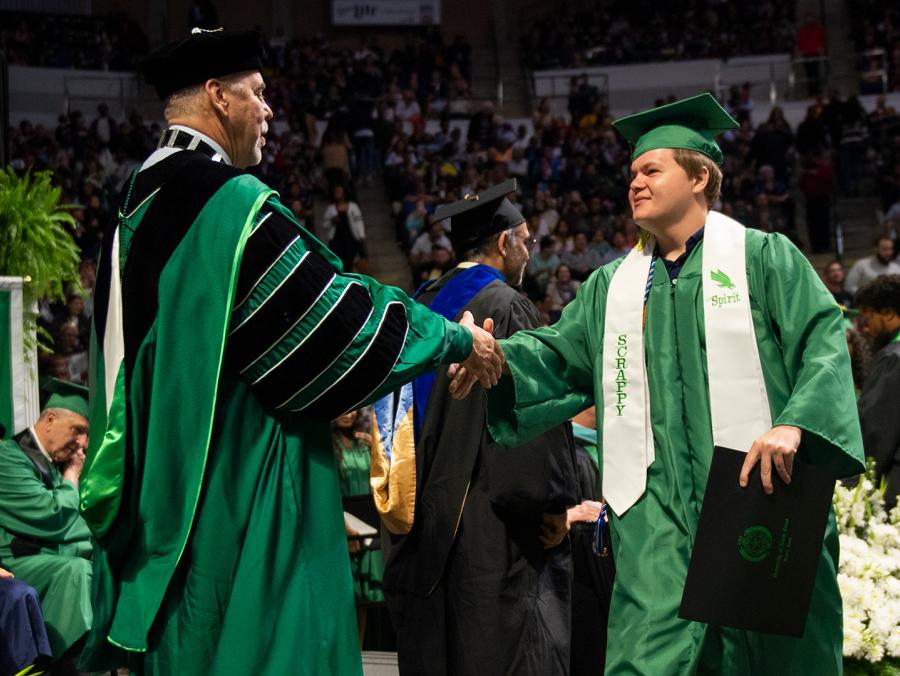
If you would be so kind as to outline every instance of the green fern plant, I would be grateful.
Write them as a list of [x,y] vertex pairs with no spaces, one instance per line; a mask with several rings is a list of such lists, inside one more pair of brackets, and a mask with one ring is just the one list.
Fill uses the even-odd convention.
[[[19,175],[11,168],[0,170],[0,275],[23,277],[26,283],[23,288],[25,307],[30,309],[36,299],[64,300],[67,286],[73,283],[80,288],[79,268],[80,251],[73,238],[76,222],[70,211],[71,207],[60,203],[61,189],[52,185],[52,173],[47,171]],[[36,346],[33,337],[37,318],[29,313],[25,321],[26,351],[31,352]]]

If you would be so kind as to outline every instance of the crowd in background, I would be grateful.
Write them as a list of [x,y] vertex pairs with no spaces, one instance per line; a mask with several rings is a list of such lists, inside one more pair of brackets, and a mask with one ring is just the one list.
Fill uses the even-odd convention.
[[[414,288],[454,267],[455,256],[445,223],[434,220],[435,208],[513,177],[519,182],[519,203],[535,242],[523,287],[548,323],[554,321],[592,271],[628,253],[641,235],[627,205],[631,150],[614,128],[606,101],[584,76],[573,77],[566,116],[554,114],[547,100],[539,101],[529,123],[506,121],[490,103],[471,99],[472,49],[463,37],[446,38],[434,27],[410,33],[406,46],[389,53],[368,39],[354,49],[338,48],[323,38],[269,41],[265,94],[275,114],[260,165],[251,170],[275,189],[299,222],[331,246],[346,268],[366,272],[365,216],[356,198],[360,188],[376,186],[388,195],[399,244],[408,257]],[[834,253],[832,206],[837,195],[877,194],[885,223],[872,253],[846,271],[841,261],[828,262],[823,271],[824,283],[839,303],[849,307],[857,290],[876,277],[900,272],[895,256],[900,220],[900,118],[882,97],[870,113],[854,97],[843,99],[832,93],[814,98],[803,121],[794,129],[777,106],[765,120],[754,120],[750,86],[732,88],[723,102],[742,127],[719,138],[724,154],[722,196],[716,208],[752,228],[785,234],[810,253]],[[75,240],[82,250],[81,289],[70,288],[65,303],[40,305],[40,323],[52,338],[53,353],[41,354],[41,373],[85,383],[96,262],[101,242],[130,175],[156,146],[162,129],[134,112],[120,120],[103,104],[95,110],[61,115],[53,129],[25,121],[10,130],[11,162],[18,171],[51,170],[76,221]],[[590,13],[577,3],[535,27],[524,50],[532,68],[789,51],[794,40],[791,11],[775,4],[676,2],[663,6],[640,0],[625,7],[607,1],[592,4]],[[0,46],[14,63],[83,68],[132,68],[135,57],[146,51],[146,41],[128,19],[74,21],[68,28],[35,14],[0,29]],[[368,412],[352,412],[333,423],[333,440],[344,498],[367,496],[370,447]],[[361,609],[383,601],[379,544],[348,529],[356,598]],[[860,35],[899,52],[893,12],[885,10],[886,21],[875,24],[862,12]],[[852,327],[847,333],[857,387],[862,387],[873,355],[861,333]],[[36,41],[56,24],[58,40]],[[316,220],[316,199],[326,204],[321,222]],[[807,237],[798,236],[798,215],[803,214]],[[366,612],[358,614],[360,637],[365,633]],[[695,26],[695,32],[672,31],[675,26]],[[871,10],[885,3],[859,1]]]
[[[640,235],[628,209],[629,148],[614,130],[606,102],[585,76],[572,77],[567,116],[555,115],[546,99],[539,102],[528,125],[503,119],[489,102],[471,101],[472,50],[463,37],[446,38],[433,26],[407,33],[406,45],[389,53],[372,40],[364,40],[355,48],[337,48],[322,36],[301,40],[271,39],[267,49],[266,95],[275,114],[260,165],[252,170],[275,189],[298,220],[336,250],[349,270],[368,271],[364,216],[355,194],[361,186],[383,186],[393,208],[398,242],[408,256],[414,288],[450,269],[456,263],[445,223],[433,222],[435,208],[509,178],[518,179],[520,204],[536,242],[523,289],[551,322],[592,270],[628,252]],[[879,193],[887,234],[896,240],[900,217],[900,118],[883,100],[868,114],[854,97],[844,100],[833,93],[814,99],[803,122],[794,130],[777,107],[754,127],[750,86],[732,87],[723,103],[742,126],[719,139],[725,155],[721,203],[717,207],[750,227],[786,234],[811,253],[833,253],[832,206],[837,191],[852,196],[868,189]],[[129,175],[156,145],[162,129],[133,113],[126,119],[114,119],[103,104],[94,112],[63,115],[53,129],[23,121],[11,133],[12,162],[18,170],[51,169],[77,222],[76,239],[83,252],[82,283],[90,292],[100,241]],[[55,356],[47,356],[41,369],[78,380],[84,377],[87,361],[78,357],[86,348],[91,302],[74,291],[64,306],[42,307],[42,322],[53,337]],[[744,9],[743,25],[788,15],[765,4]],[[704,13],[704,21],[725,20],[717,14],[738,11],[729,4]],[[808,237],[800,241],[796,220],[803,206]],[[317,197],[327,205],[323,222],[315,222]],[[595,13],[606,22],[608,5]]]
[[11,64],[68,69],[117,70],[132,71],[136,59],[146,54],[149,48],[146,36],[138,23],[124,11],[101,17],[1,11],[0,16],[0,47]]
[[608,0],[571,0],[561,9],[555,9],[525,32],[522,50],[529,68],[534,70],[548,68],[578,68],[589,65],[711,58],[726,59],[735,56],[792,52],[794,45],[794,3],[782,3],[766,0],[757,3],[707,2],[700,0],[680,0],[664,3],[641,0],[625,3]]
[[852,22],[851,34],[855,50],[858,55],[858,67],[862,75],[861,85],[862,93],[877,93],[882,91],[882,74],[886,73],[887,91],[900,91],[900,30],[900,10],[895,3],[885,0],[847,0],[848,15]]

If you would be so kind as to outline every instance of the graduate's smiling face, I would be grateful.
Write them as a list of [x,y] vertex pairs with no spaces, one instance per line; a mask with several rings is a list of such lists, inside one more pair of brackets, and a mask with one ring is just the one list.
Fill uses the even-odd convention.
[[633,214],[633,219],[641,226],[651,231],[680,221],[696,203],[698,194],[702,193],[706,180],[691,179],[684,168],[676,161],[673,149],[664,148],[647,151],[633,161],[631,167],[631,180],[628,195]]

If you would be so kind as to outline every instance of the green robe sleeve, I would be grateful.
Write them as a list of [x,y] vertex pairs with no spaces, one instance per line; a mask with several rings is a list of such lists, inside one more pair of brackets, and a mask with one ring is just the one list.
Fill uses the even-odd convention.
[[392,302],[401,302],[405,308],[409,330],[404,351],[389,379],[392,385],[383,387],[383,391],[389,391],[407,382],[422,372],[434,367],[439,363],[448,364],[461,361],[468,357],[472,349],[472,335],[468,330],[432,311],[422,304],[412,299],[402,290],[396,287],[381,284],[371,277],[354,274],[347,274],[367,287],[375,305],[382,306]]
[[9,532],[26,537],[59,544],[89,539],[90,534],[85,521],[80,517],[78,488],[71,482],[62,479],[53,490],[46,488],[33,464],[14,442],[8,441],[0,444],[0,526]]
[[791,382],[791,393],[785,406],[773,421],[773,425],[792,425],[804,430],[800,451],[801,460],[826,467],[835,477],[851,476],[865,470],[863,451],[848,349],[840,309],[803,254],[784,236],[776,234],[767,237],[761,254],[764,272],[766,305],[780,341],[785,369]]
[[327,420],[376,398],[430,369],[467,358],[472,346],[471,332],[427,309],[398,288],[384,285],[369,277],[343,271],[341,261],[320,242],[294,222],[275,199],[260,213],[243,253],[228,339],[228,358],[264,404],[279,413],[308,415]]
[[487,392],[487,420],[489,430],[498,443],[508,446],[518,446],[564,422],[593,404],[593,381],[595,365],[602,356],[599,341],[588,338],[588,322],[602,327],[602,317],[598,318],[595,310],[598,306],[598,288],[601,278],[598,270],[579,290],[575,300],[565,307],[559,321],[552,326],[520,331],[500,342],[510,374],[502,378],[499,384]]

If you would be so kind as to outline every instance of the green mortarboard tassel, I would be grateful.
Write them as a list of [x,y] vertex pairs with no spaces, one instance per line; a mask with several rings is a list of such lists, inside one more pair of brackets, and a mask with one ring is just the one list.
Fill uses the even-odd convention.
[[711,94],[706,93],[678,101],[619,119],[612,124],[633,146],[632,161],[649,150],[664,148],[694,150],[709,157],[718,164],[722,164],[724,158],[721,150],[714,139],[718,134],[741,127],[716,100]]

